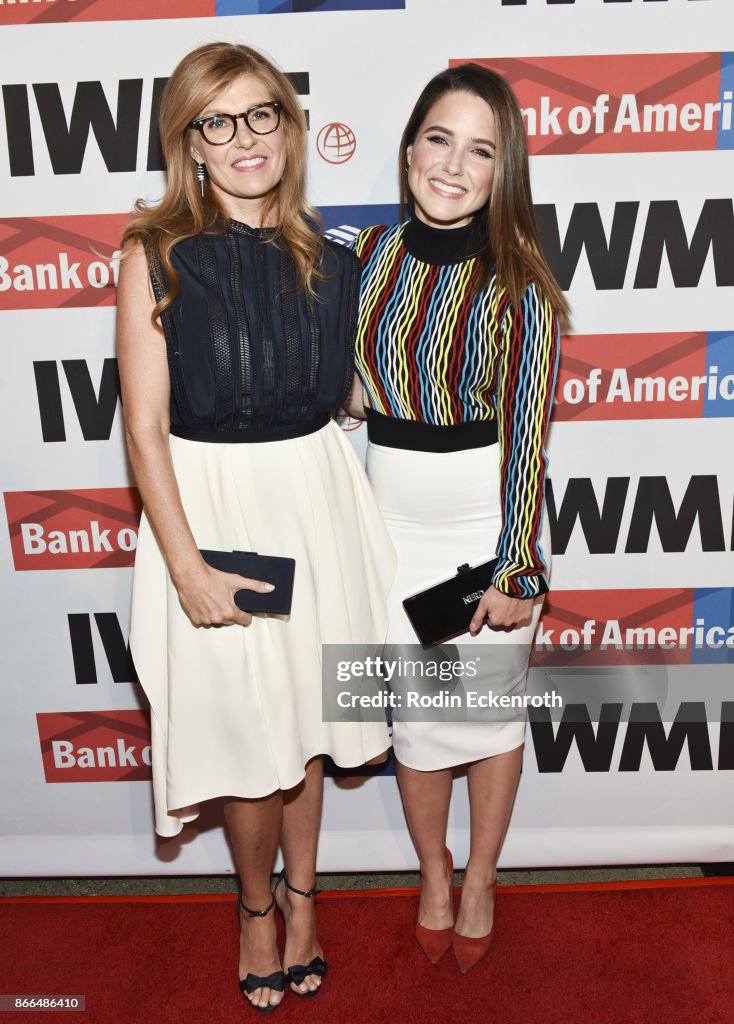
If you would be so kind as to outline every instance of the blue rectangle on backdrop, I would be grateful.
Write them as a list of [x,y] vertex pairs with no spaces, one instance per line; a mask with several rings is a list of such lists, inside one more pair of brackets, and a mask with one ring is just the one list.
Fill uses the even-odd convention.
[[[705,373],[712,374],[704,395],[703,417],[734,417],[734,332],[709,332],[707,336]],[[709,396],[710,391],[714,392],[714,397]]]
[[[723,106],[719,114],[719,126],[717,140],[717,149],[734,149],[734,126],[732,122],[732,101],[734,97],[734,52],[726,52],[722,54],[720,89],[719,99]],[[729,127],[724,129],[723,125],[728,119]],[[726,92],[729,98],[724,97]]]
[[720,588],[698,588],[694,590],[693,611],[693,623],[694,627],[703,619],[704,643],[698,647],[691,641],[691,664],[719,664],[734,663],[734,647],[730,646],[733,637],[729,633],[734,626],[734,589],[727,587]]
[[384,10],[405,10],[405,0],[216,0],[216,13],[219,16],[320,12],[341,11]]
[[399,213],[398,204],[372,204],[370,205],[320,206],[319,210],[324,222],[325,234],[348,245],[361,229],[373,225],[391,225],[397,222]]

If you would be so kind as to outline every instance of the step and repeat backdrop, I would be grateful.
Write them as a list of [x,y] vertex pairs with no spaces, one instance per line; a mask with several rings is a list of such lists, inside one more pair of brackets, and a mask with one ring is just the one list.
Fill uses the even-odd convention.
[[[233,868],[216,808],[209,807],[174,840],[157,841],[153,833],[148,715],[128,649],[129,603],[140,503],[125,460],[114,336],[118,241],[136,197],[159,198],[163,185],[156,117],[162,88],[181,55],[203,42],[225,39],[258,46],[289,73],[310,119],[310,193],[333,236],[346,242],[363,226],[397,219],[397,146],[406,117],[424,81],[449,64],[475,59],[504,74],[518,93],[528,132],[535,203],[547,255],[573,306],[573,328],[564,341],[551,441],[547,510],[553,537],[553,587],[535,645],[530,689],[561,693],[565,707],[530,711],[523,780],[501,864],[515,866],[734,859],[734,431],[734,13],[728,0],[307,0],[0,0],[2,109],[0,113],[0,410],[2,437],[2,675],[0,873],[14,875],[229,872]],[[390,765],[378,772],[328,777],[319,867],[323,870],[401,869],[415,863]],[[458,779],[449,837],[459,864],[469,849],[465,780]],[[346,422],[358,450],[364,450],[364,429]]]

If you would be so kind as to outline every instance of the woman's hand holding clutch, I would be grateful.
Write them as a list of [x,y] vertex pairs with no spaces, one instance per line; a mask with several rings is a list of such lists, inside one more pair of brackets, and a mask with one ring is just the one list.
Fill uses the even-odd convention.
[[193,573],[182,579],[177,579],[175,583],[182,608],[195,627],[208,627],[238,624],[242,626],[250,626],[253,615],[238,608],[233,598],[237,591],[244,589],[266,594],[274,589],[272,584],[243,577],[233,573],[220,571],[209,566],[202,562],[202,566]]
[[492,585],[484,593],[470,624],[470,632],[472,636],[477,635],[486,621],[491,628],[513,629],[528,625],[531,620],[533,605],[533,599],[515,598],[502,593]]

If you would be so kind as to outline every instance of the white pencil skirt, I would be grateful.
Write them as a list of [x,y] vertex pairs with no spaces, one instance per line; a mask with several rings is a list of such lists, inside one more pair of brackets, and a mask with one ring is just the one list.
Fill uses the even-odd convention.
[[[453,575],[461,563],[478,564],[493,558],[502,523],[498,445],[447,453],[411,451],[369,443],[367,453],[367,474],[398,556],[398,569],[388,597],[388,644],[418,644],[417,638],[401,604],[404,598]],[[393,721],[393,743],[397,759],[406,766],[425,772],[465,764],[514,749],[524,743],[525,715],[521,712],[508,721],[476,720],[461,721]],[[513,694],[524,692],[530,648],[542,607],[542,597],[535,600],[530,625],[510,632],[494,631],[485,626],[475,638],[468,633],[454,640],[463,658],[472,657],[497,644],[513,644],[513,679],[506,679],[502,691]],[[541,551],[550,570],[550,540],[547,518],[544,514],[540,540]],[[481,672],[472,689],[483,690]]]

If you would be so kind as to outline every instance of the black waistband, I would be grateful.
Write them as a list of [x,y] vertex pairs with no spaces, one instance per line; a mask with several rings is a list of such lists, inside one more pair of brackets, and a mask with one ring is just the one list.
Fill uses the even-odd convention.
[[198,430],[173,424],[170,427],[170,434],[188,440],[210,443],[259,443],[292,439],[308,435],[322,429],[329,423],[329,417],[325,415],[312,421],[286,426],[279,426],[268,428],[245,428],[238,430],[226,430],[222,431],[206,430]]
[[492,445],[498,441],[497,423],[493,420],[473,421],[444,426],[386,416],[371,409],[367,409],[368,438],[374,444],[401,449],[439,453],[453,452]]

